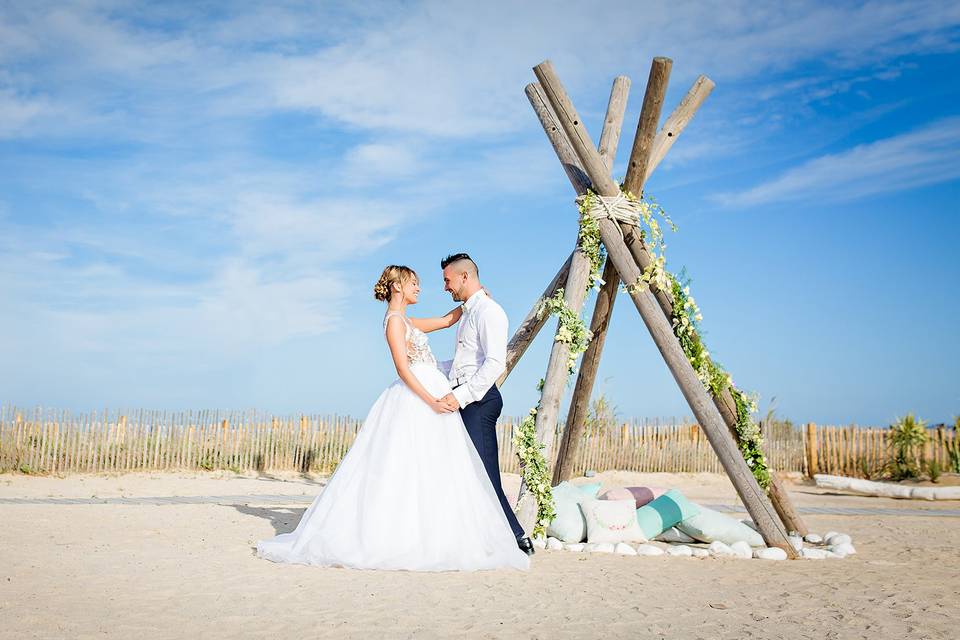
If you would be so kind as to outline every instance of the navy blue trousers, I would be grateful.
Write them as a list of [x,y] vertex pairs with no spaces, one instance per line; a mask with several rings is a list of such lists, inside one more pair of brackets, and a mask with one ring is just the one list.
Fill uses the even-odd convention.
[[496,424],[503,407],[502,395],[494,384],[481,400],[469,404],[461,410],[461,415],[467,431],[479,455],[513,532],[518,539],[526,535],[509,504],[502,488],[498,457],[498,447],[496,433]]

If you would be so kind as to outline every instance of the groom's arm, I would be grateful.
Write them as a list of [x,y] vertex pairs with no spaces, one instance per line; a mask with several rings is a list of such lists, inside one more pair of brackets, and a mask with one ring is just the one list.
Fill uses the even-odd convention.
[[450,372],[453,364],[453,359],[450,360],[438,361],[437,365],[439,369],[445,376],[449,377]]
[[461,408],[483,398],[499,377],[505,371],[508,325],[508,320],[504,311],[498,305],[494,305],[483,314],[478,323],[479,335],[479,341],[484,353],[484,361],[467,382],[452,391]]

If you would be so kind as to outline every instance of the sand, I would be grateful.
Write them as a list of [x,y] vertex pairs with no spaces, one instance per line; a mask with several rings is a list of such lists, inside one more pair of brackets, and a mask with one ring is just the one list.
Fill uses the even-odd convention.
[[[901,515],[805,515],[812,532],[835,530],[852,534],[859,554],[843,560],[776,562],[537,552],[530,572],[444,573],[374,572],[271,564],[253,556],[255,541],[293,529],[306,504],[219,504],[0,504],[0,638],[297,638],[301,637],[478,638],[955,638],[960,621],[959,579],[960,516],[933,517],[935,511],[960,509],[960,502],[923,502],[834,495],[806,484],[788,484],[799,507],[844,507],[897,510]],[[216,474],[141,474],[58,478],[0,475],[0,498],[289,495],[301,500],[317,494],[325,479],[315,477],[250,477]],[[736,494],[725,477],[706,474],[644,474],[606,473],[599,476],[606,486],[643,484],[676,487],[703,504],[736,504]],[[517,476],[505,476],[505,484],[514,489]]]

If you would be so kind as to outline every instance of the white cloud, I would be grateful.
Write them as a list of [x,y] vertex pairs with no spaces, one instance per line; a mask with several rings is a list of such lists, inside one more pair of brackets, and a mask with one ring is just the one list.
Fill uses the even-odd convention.
[[935,184],[960,177],[960,118],[954,117],[934,122],[917,130],[867,144],[859,145],[843,152],[821,156],[789,170],[770,181],[736,193],[717,194],[714,199],[728,207],[747,207],[776,202],[805,201],[843,201]]

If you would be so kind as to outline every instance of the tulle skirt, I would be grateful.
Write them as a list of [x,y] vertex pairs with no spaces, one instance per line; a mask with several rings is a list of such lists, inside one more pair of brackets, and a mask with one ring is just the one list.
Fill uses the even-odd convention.
[[[278,562],[374,569],[428,571],[528,568],[530,560],[519,548],[492,486],[458,412],[438,415],[401,381],[397,380],[381,394],[371,409],[355,441],[323,491],[308,508],[295,530],[258,543],[257,552],[261,557]],[[440,397],[450,391],[447,379],[434,365],[413,364],[412,371],[431,394]]]

